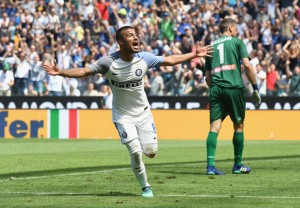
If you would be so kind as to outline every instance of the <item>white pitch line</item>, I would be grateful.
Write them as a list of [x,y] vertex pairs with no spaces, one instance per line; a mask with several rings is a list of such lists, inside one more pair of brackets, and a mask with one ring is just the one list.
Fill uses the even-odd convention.
[[[15,177],[14,178],[12,174],[13,179],[12,178],[8,179],[4,179],[0,180],[0,184],[2,182],[6,182],[10,180],[14,180],[14,181],[19,180],[24,180],[39,179],[53,177],[75,176],[80,175],[85,175],[102,173],[118,171],[130,170],[132,168],[118,168],[116,169],[111,169],[95,171],[85,172],[79,172],[62,174],[50,175],[36,176],[19,178]],[[269,161],[267,162],[274,161],[295,160],[299,160],[300,158],[285,158],[281,159],[276,159],[256,160],[245,160],[248,162],[264,162]],[[182,166],[193,166],[205,163],[207,162],[198,162],[196,163],[190,163],[180,164]],[[175,167],[179,165],[179,164],[171,164],[169,165],[154,165],[150,167]],[[225,162],[233,162],[228,160],[229,161],[222,161]]]
[[[238,195],[234,196],[228,195],[190,195],[171,194],[167,195],[155,195],[155,197],[181,197],[200,198],[246,198],[265,199],[300,199],[300,196],[248,196]],[[77,193],[71,192],[67,193],[53,192],[0,192],[0,194],[19,195],[26,195],[43,196],[60,195],[77,196],[84,195],[82,196],[91,195],[99,195],[96,193]]]
[[227,195],[180,195],[174,194],[176,195],[158,195],[158,197],[187,197],[204,198],[253,198],[270,199],[300,199],[300,196],[242,196],[244,195],[239,196],[231,195],[233,196]]
[[0,182],[5,182],[11,180],[24,180],[39,179],[53,177],[60,177],[69,176],[84,175],[93,174],[102,173],[118,171],[128,170],[132,168],[119,168],[117,169],[102,170],[98,171],[82,172],[80,172],[64,174],[49,175],[39,176],[28,177],[20,178],[8,179],[0,180]]

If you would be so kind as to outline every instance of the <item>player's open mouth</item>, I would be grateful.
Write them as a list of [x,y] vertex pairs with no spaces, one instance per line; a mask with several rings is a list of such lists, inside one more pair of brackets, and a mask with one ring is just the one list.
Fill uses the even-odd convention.
[[134,49],[139,49],[139,43],[138,42],[134,42],[132,45]]

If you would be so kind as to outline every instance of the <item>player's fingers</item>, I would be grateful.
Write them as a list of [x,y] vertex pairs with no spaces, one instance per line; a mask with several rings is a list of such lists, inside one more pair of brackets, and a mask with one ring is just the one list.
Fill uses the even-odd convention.
[[57,63],[55,59],[53,59],[54,66],[57,67]]

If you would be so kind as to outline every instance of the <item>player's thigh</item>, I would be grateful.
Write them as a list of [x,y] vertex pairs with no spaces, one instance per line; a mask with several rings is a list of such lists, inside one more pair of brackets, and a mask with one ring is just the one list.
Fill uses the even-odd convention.
[[233,122],[234,123],[243,123],[243,122],[245,118],[245,101],[244,90],[243,88],[240,88],[236,89],[226,89],[224,93],[224,100],[226,104],[225,104],[228,111],[231,119]]
[[134,139],[137,139],[139,137],[138,134],[137,129],[135,124],[129,120],[124,120],[121,122],[114,122],[116,128],[118,132],[121,139],[122,144],[124,144]]
[[139,120],[137,124],[137,130],[138,134],[142,149],[145,154],[156,154],[158,148],[157,135],[153,117],[150,111],[150,110],[146,112],[145,113]]
[[227,114],[224,103],[222,99],[222,90],[220,87],[216,86],[212,86],[210,89],[210,94],[209,98],[210,104],[210,123],[211,123],[219,119],[223,119],[222,120],[226,117]]

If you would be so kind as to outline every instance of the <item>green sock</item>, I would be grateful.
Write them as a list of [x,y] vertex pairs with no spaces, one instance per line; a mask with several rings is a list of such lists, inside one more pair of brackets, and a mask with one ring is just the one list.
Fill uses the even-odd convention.
[[216,150],[217,142],[218,133],[214,132],[209,132],[206,143],[207,151],[207,165],[210,166],[214,166],[215,154]]
[[234,163],[237,164],[241,164],[242,160],[243,151],[244,145],[244,133],[242,132],[234,132],[233,138],[234,154]]

